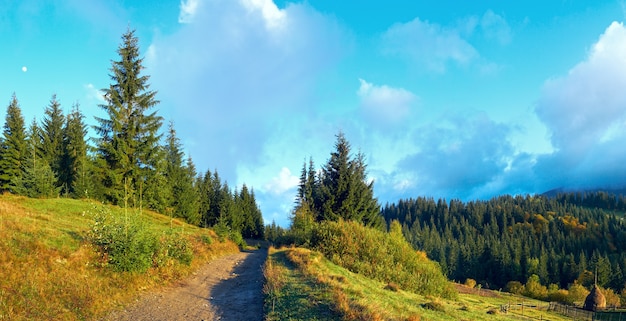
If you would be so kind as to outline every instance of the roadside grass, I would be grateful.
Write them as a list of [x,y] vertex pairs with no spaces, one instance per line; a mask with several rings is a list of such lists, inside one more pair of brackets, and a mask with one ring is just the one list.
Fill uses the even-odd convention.
[[[10,195],[0,195],[0,320],[94,320],[113,309],[120,308],[128,304],[143,291],[169,284],[191,273],[204,263],[218,256],[238,251],[238,247],[230,241],[221,243],[213,231],[188,225],[180,221],[148,211],[127,210],[83,200],[63,199],[32,199]],[[114,216],[134,215],[149,229],[164,237],[169,233],[188,240],[193,252],[193,259],[189,265],[170,260],[156,268],[151,268],[145,273],[118,273],[107,267],[106,257],[87,241],[87,232],[93,224],[92,211],[106,206]]]
[[[270,257],[288,267],[285,285],[307,283],[309,288],[317,290],[316,297],[327,298],[330,310],[335,311],[334,320],[506,320],[522,320],[537,319],[559,321],[569,319],[556,314],[529,308],[524,309],[524,317],[518,309],[505,313],[500,312],[500,305],[519,303],[522,299],[504,294],[500,295],[484,296],[472,294],[459,294],[458,299],[453,300],[415,294],[398,288],[397,284],[391,284],[375,281],[349,271],[334,264],[325,258],[318,252],[300,248],[285,248],[275,251]],[[311,305],[312,300],[298,301],[298,291],[287,296],[283,296],[281,305],[277,304],[274,314],[280,316],[299,315],[288,312],[300,309],[299,305]],[[548,303],[524,298],[523,302],[527,305],[547,306]],[[270,318],[268,313],[268,320],[276,320],[276,318]],[[307,319],[296,317],[295,319]]]
[[287,250],[277,250],[270,246],[268,258],[264,267],[264,274],[267,280],[264,287],[265,299],[264,307],[266,320],[270,321],[277,320],[339,320],[341,315],[333,310],[333,297],[328,286],[319,283],[314,279],[306,275],[286,257]]

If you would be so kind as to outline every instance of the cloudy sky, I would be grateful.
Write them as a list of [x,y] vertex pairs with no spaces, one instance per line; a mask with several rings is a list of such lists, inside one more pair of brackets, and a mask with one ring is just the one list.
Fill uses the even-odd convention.
[[337,133],[342,130],[356,151],[361,150],[367,157],[369,176],[375,180],[375,192],[382,204],[409,197],[426,196],[480,200],[504,193],[518,194],[537,193],[560,187],[622,186],[626,181],[626,31],[626,1],[442,1],[436,2],[393,0],[380,1],[188,0],[139,1],[119,0],[0,0],[0,100],[7,107],[14,91],[28,122],[40,116],[55,92],[66,112],[77,102],[91,125],[101,99],[99,89],[108,87],[110,62],[115,59],[120,37],[128,27],[136,29],[152,89],[158,91],[159,113],[168,121],[173,121],[185,148],[201,171],[216,169],[231,186],[253,186],[266,221],[287,225],[302,163],[310,157],[320,166],[328,160]]

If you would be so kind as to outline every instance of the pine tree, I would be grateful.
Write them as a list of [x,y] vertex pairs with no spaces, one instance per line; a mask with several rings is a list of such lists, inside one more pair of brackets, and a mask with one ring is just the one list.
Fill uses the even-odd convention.
[[155,152],[150,165],[151,170],[144,171],[144,176],[137,186],[140,205],[154,210],[158,212],[170,214],[167,205],[169,201],[170,194],[169,192],[167,174],[166,176],[167,166],[166,153],[165,148],[159,147]]
[[264,231],[265,231],[263,218],[262,213],[256,201],[256,197],[253,189],[250,189],[250,199],[249,201],[252,207],[251,212],[252,221],[254,224],[255,229],[254,230],[254,234],[250,235],[251,238],[255,238],[262,239],[264,236]]
[[85,139],[87,132],[87,127],[84,121],[84,117],[80,110],[79,105],[75,104],[70,114],[67,115],[65,125],[63,129],[62,158],[59,179],[64,194],[69,195],[76,198],[80,198],[93,196],[94,192],[91,163],[87,156],[88,146]]
[[200,226],[205,227],[211,226],[211,203],[213,198],[212,181],[212,174],[210,170],[207,170],[203,177],[198,179],[199,206],[199,212],[201,219]]
[[373,182],[367,182],[365,158],[360,152],[354,159],[350,154],[350,145],[341,131],[337,136],[337,140],[335,144],[335,151],[331,153],[331,157],[328,162],[323,168],[320,179],[320,205],[316,209],[318,213],[318,220],[336,220],[340,219],[358,221],[370,226],[382,227],[383,220],[379,217],[380,209],[378,202],[373,196]]
[[6,191],[15,192],[15,187],[14,182],[22,178],[28,157],[25,125],[19,104],[15,94],[13,94],[11,101],[7,109],[6,119],[4,124],[3,137],[0,147],[0,191]]
[[242,217],[243,217],[242,230],[241,232],[244,238],[258,238],[262,237],[263,225],[262,217],[255,200],[254,192],[249,189],[245,183],[240,191],[238,199]]
[[60,105],[55,95],[53,95],[49,104],[45,110],[41,129],[39,135],[42,142],[42,154],[46,162],[47,162],[56,176],[61,176],[63,157],[64,131],[65,116],[64,116]]
[[200,218],[198,212],[198,196],[194,185],[196,173],[195,166],[189,156],[186,163],[187,164],[183,165],[183,154],[180,142],[176,135],[173,123],[171,121],[168,128],[166,151],[166,175],[169,189],[167,193],[168,197],[167,207],[171,210],[174,217],[178,217],[185,218],[188,223],[196,225],[200,223]]
[[14,183],[16,193],[30,197],[42,197],[46,198],[57,197],[59,194],[59,188],[56,187],[57,179],[49,164],[42,156],[43,144],[41,131],[34,118],[28,132],[28,139],[27,141],[29,158],[25,165],[23,176],[15,178]]
[[196,178],[197,174],[196,169],[191,157],[190,155],[187,159],[184,169],[183,184],[183,194],[181,198],[181,214],[189,224],[198,225],[200,224],[201,217],[199,211],[199,199],[198,190],[196,184]]
[[128,30],[122,37],[122,43],[118,49],[120,61],[113,61],[110,76],[113,82],[108,88],[103,89],[106,104],[99,106],[107,112],[107,118],[96,117],[98,124],[95,128],[100,137],[97,141],[98,145],[98,154],[104,161],[105,166],[100,173],[105,189],[105,196],[108,201],[117,204],[122,203],[125,197],[129,198],[132,205],[136,205],[142,197],[141,193],[148,178],[152,178],[154,167],[157,162],[154,158],[158,157],[160,136],[158,134],[162,122],[162,118],[150,110],[158,104],[155,91],[149,91],[149,76],[141,75],[143,68],[143,58],[139,57],[138,39],[135,35],[134,30]]

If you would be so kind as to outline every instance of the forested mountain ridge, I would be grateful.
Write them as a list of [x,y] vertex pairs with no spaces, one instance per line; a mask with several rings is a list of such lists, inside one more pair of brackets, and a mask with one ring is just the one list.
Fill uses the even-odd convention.
[[[593,271],[597,271],[598,284],[619,291],[623,289],[626,281],[623,272],[626,267],[626,232],[622,216],[615,214],[621,197],[599,192],[586,194],[561,194],[553,198],[542,196],[499,196],[487,201],[462,202],[458,200],[447,201],[443,199],[421,198],[404,200],[383,206],[382,214],[388,223],[396,219],[402,224],[404,235],[415,248],[425,251],[429,257],[437,261],[450,279],[462,281],[468,278],[475,279],[486,287],[497,289],[504,288],[509,281],[526,282],[531,275],[536,274],[543,285],[554,284],[564,288],[575,282],[586,285],[594,282]],[[592,204],[602,205],[597,207],[581,206]]]

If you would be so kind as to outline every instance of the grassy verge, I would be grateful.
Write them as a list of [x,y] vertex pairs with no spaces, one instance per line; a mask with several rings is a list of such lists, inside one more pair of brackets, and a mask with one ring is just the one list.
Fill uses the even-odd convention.
[[[405,291],[394,284],[387,284],[373,280],[351,272],[332,263],[323,257],[320,253],[300,248],[291,248],[269,252],[274,265],[280,265],[283,269],[276,272],[279,276],[272,276],[272,279],[282,278],[282,289],[272,312],[270,295],[266,301],[268,320],[288,319],[299,320],[311,319],[309,315],[316,316],[315,308],[323,307],[334,314],[324,319],[343,320],[522,320],[537,319],[558,321],[567,319],[559,315],[527,307],[523,312],[518,309],[505,314],[500,311],[501,305],[518,303],[521,299],[505,295],[493,294],[489,295],[461,294],[454,300],[425,296]],[[546,302],[524,299],[524,304],[546,306]]]
[[164,285],[188,275],[204,263],[223,254],[235,252],[239,249],[231,242],[218,242],[216,234],[209,230],[197,228],[149,211],[138,212],[114,207],[107,207],[116,216],[132,215],[157,235],[169,235],[175,230],[176,236],[187,239],[193,252],[193,258],[189,265],[172,260],[149,269],[144,273],[118,273],[107,266],[106,259],[86,238],[94,221],[91,215],[96,205],[87,201],[64,199],[39,200],[2,194],[0,198],[0,320],[90,320],[98,318],[108,311],[125,305],[142,292],[149,289]]
[[287,258],[287,250],[276,250],[270,246],[268,258],[264,267],[264,274],[266,278],[266,283],[264,287],[266,320],[337,320],[340,315],[334,311],[332,297],[327,286],[319,283],[314,279],[307,275]]

